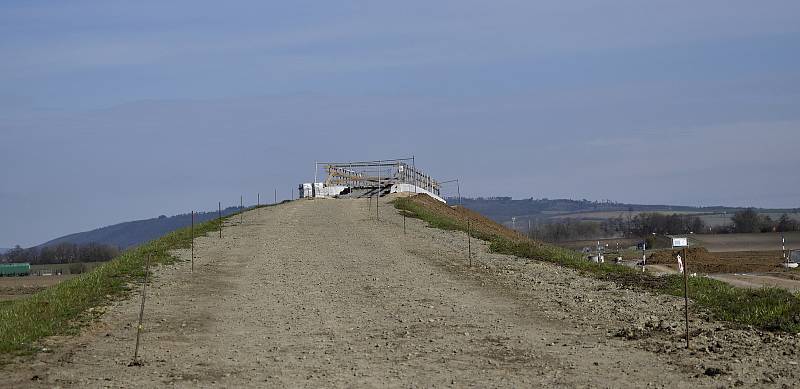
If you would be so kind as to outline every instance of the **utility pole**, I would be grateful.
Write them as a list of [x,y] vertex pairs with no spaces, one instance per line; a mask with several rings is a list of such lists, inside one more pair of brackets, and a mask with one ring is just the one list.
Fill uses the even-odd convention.
[[459,205],[462,206],[463,206],[461,197],[460,192],[460,183],[459,179],[456,179],[457,186],[457,190]]

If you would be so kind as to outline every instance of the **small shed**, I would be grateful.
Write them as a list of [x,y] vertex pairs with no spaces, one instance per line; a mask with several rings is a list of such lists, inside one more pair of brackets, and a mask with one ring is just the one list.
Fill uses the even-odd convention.
[[26,276],[30,274],[31,265],[28,263],[2,263],[0,266],[0,276]]

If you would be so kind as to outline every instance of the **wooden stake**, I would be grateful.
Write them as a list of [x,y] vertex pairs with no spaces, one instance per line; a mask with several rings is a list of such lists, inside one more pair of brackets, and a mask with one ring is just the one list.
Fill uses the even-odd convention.
[[192,211],[191,214],[191,265],[191,269],[193,273],[194,263],[194,211]]
[[469,266],[471,269],[472,265],[471,246],[471,226],[470,221],[471,220],[467,219],[467,225],[468,245],[468,250]]
[[688,275],[687,277],[688,269],[688,252],[686,246],[683,249],[684,258],[683,271],[684,290],[685,310],[685,334],[686,348],[689,349],[689,330],[688,307]]
[[378,170],[378,190],[376,194],[376,220],[380,221],[379,220],[379,200],[381,192],[381,176],[380,167]]
[[144,281],[142,286],[141,299],[139,318],[137,329],[137,334],[135,346],[135,351],[133,360],[131,364],[133,366],[139,366],[143,364],[138,360],[138,354],[140,343],[140,336],[143,329],[143,316],[146,298],[146,288],[148,280],[149,268],[151,258],[151,254],[148,254],[146,264],[144,275]]

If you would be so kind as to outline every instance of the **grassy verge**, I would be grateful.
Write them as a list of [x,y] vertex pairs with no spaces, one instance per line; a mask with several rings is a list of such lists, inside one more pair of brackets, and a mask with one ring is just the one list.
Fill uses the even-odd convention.
[[[89,309],[107,304],[114,299],[124,296],[132,283],[140,282],[144,274],[146,262],[149,256],[151,265],[174,263],[177,259],[168,252],[175,249],[189,248],[191,244],[191,235],[190,228],[184,228],[172,232],[150,242],[124,252],[114,259],[95,268],[91,271],[58,284],[24,299],[10,301],[0,305],[0,357],[19,355],[35,351],[35,342],[44,337],[55,335],[73,334],[84,324],[92,320],[96,311]],[[223,221],[238,214],[234,213],[221,219],[216,219],[195,225],[195,236],[202,236],[208,233],[217,231]],[[0,364],[5,359],[0,358]]]
[[[599,264],[584,259],[580,253],[529,239],[474,212],[459,207],[452,208],[426,196],[420,195],[393,200],[395,207],[410,216],[425,220],[431,227],[468,232],[467,219],[470,220],[469,231],[471,236],[490,242],[490,249],[498,253],[554,263],[577,270],[586,275],[615,282],[622,285],[640,288],[677,296],[683,296],[683,281],[679,275],[657,276],[642,272],[630,267],[608,263]],[[751,325],[762,329],[795,332],[800,332],[800,298],[785,290],[774,288],[748,289],[737,288],[719,281],[702,277],[692,277],[689,281],[689,295],[696,305],[711,312],[718,319],[745,325]]]

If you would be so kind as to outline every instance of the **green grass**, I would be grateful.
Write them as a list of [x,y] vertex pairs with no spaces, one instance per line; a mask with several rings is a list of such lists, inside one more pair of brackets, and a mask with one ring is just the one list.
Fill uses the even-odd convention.
[[[191,242],[190,228],[184,228],[172,232],[150,242],[124,252],[114,259],[95,268],[91,271],[48,288],[29,297],[0,304],[0,355],[5,357],[24,354],[34,351],[36,342],[46,336],[73,334],[84,324],[91,321],[96,313],[90,312],[90,308],[106,305],[113,300],[123,297],[130,289],[131,284],[140,283],[144,275],[146,262],[149,256],[151,266],[176,262],[177,258],[168,253],[171,249],[190,248]],[[195,236],[202,236],[208,233],[217,231],[223,221],[238,214],[234,213],[223,218],[223,220],[216,219],[195,225]]]
[[[746,289],[736,288],[723,282],[703,277],[689,277],[689,296],[697,306],[710,312],[718,319],[743,325],[749,325],[766,330],[796,332],[800,332],[800,298],[783,289],[775,288]],[[643,289],[676,296],[683,296],[683,281],[680,275],[656,276],[642,272],[630,267],[608,263],[596,263],[583,259],[583,255],[575,251],[531,240],[511,233],[499,234],[496,227],[492,230],[470,229],[470,236],[490,242],[490,249],[495,252],[534,260],[550,262],[580,271],[584,275],[615,282],[621,285]],[[436,206],[429,206],[410,197],[393,200],[395,207],[410,216],[426,221],[431,227],[449,230],[467,231],[466,221],[460,219]]]

